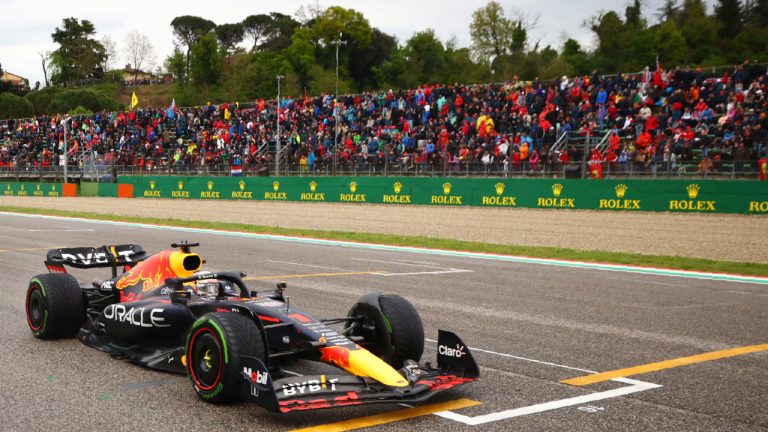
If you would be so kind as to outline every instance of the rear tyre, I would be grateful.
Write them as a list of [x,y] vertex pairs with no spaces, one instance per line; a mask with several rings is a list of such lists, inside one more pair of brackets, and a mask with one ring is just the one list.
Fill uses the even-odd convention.
[[362,320],[349,321],[348,326],[347,336],[362,336],[365,340],[360,344],[396,369],[401,368],[406,360],[419,361],[423,353],[424,345],[424,334],[423,325],[418,313],[412,304],[401,296],[389,294],[378,296],[379,309],[365,302],[357,302],[349,312],[348,316],[361,316]]
[[236,312],[206,313],[193,324],[186,343],[186,365],[188,375],[199,398],[207,402],[217,404],[230,403],[239,401],[245,380],[242,374],[241,355],[255,357],[266,363],[264,345],[261,334],[255,323],[247,317]]
[[77,334],[86,316],[85,302],[79,285],[76,279],[68,274],[40,274],[31,279],[27,292],[25,306],[27,322],[34,336],[41,339],[69,338]]

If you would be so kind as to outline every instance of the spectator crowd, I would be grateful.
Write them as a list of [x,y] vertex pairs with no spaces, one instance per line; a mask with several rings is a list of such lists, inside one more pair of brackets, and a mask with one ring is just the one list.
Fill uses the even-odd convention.
[[[646,70],[641,74],[565,77],[550,81],[514,81],[485,85],[425,85],[412,89],[340,96],[337,101],[332,95],[287,97],[277,101],[260,99],[250,103],[223,103],[190,108],[152,108],[126,112],[102,112],[70,118],[67,128],[67,149],[65,154],[63,115],[4,121],[0,126],[0,170],[60,165],[65,158],[69,164],[79,164],[82,151],[90,151],[100,162],[114,166],[131,166],[140,171],[232,166],[250,173],[271,167],[276,156],[275,133],[279,116],[281,156],[292,169],[303,171],[327,170],[336,162],[340,169],[396,167],[415,170],[438,167],[452,170],[502,168],[506,172],[524,169],[532,172],[584,159],[620,170],[629,164],[640,170],[663,164],[672,168],[687,162],[701,172],[719,171],[724,163],[753,164],[768,152],[768,78],[764,65],[746,62],[724,72],[712,73],[700,69]],[[605,147],[585,150],[584,146],[554,145],[563,134],[578,137],[588,133],[607,137]]]

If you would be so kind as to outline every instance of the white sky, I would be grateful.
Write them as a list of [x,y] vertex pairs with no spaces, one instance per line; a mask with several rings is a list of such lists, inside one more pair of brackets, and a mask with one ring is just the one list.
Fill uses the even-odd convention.
[[[56,47],[49,36],[66,16],[89,20],[95,24],[97,39],[107,34],[116,42],[119,59],[116,66],[121,68],[127,62],[122,52],[125,36],[134,30],[147,34],[154,46],[156,63],[160,65],[173,48],[173,38],[170,22],[175,16],[192,15],[204,17],[218,24],[240,21],[248,15],[275,11],[292,15],[309,0],[283,0],[279,2],[249,1],[186,0],[182,2],[155,0],[131,0],[123,2],[84,0],[0,0],[3,19],[0,25],[0,62],[5,70],[27,78],[32,86],[37,81],[44,82],[38,52],[51,51]],[[470,46],[469,26],[472,12],[488,2],[484,0],[385,0],[325,0],[318,3],[322,6],[336,5],[361,11],[371,25],[396,36],[402,44],[415,32],[432,28],[444,42],[455,36],[460,46]],[[514,8],[539,16],[539,24],[531,36],[531,41],[542,40],[541,47],[551,44],[559,48],[567,35],[578,40],[585,46],[592,44],[592,35],[583,25],[584,20],[599,10],[617,10],[621,16],[629,0],[498,0],[508,13]],[[643,0],[644,10],[650,22],[656,22],[655,13],[664,0]]]

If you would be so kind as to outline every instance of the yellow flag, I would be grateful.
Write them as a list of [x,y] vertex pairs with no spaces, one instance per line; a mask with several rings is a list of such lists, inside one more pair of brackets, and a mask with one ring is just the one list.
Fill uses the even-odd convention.
[[135,93],[135,92],[132,93],[131,102],[131,109],[134,109],[138,104],[138,99]]
[[229,110],[225,108],[224,115],[225,120],[229,120],[231,116],[231,114]]

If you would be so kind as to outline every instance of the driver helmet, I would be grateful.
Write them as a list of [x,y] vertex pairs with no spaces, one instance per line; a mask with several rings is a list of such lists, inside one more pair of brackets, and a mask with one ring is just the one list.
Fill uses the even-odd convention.
[[[197,295],[204,297],[215,297],[218,295],[219,281],[213,278],[207,279],[202,279],[192,282],[191,285],[192,291]],[[212,274],[207,271],[200,271],[195,273],[196,276]]]

